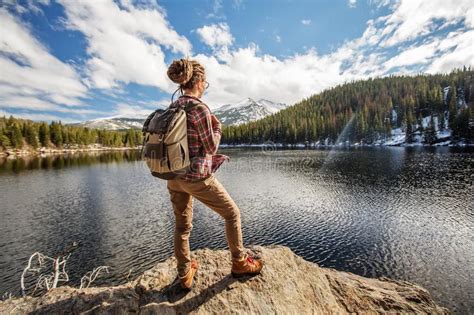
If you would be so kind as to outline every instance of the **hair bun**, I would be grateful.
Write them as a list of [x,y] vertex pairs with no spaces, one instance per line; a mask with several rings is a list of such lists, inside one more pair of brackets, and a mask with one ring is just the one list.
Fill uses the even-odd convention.
[[169,67],[167,73],[168,77],[174,82],[181,85],[185,84],[192,78],[193,72],[193,66],[190,60],[186,59],[181,59],[177,60],[174,60],[170,66]]

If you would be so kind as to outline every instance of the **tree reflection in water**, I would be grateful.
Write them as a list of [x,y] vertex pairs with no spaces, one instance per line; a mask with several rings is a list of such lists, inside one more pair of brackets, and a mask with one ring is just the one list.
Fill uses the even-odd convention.
[[62,154],[34,155],[14,157],[0,157],[0,173],[19,173],[26,170],[45,169],[62,169],[70,167],[87,166],[100,163],[106,163],[117,162],[115,163],[131,162],[140,160],[140,150],[125,150],[121,151],[84,152]]

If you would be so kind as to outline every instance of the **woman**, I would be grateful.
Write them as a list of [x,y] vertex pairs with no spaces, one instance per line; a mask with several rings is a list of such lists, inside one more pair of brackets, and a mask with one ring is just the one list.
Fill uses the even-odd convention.
[[184,178],[168,180],[167,186],[174,211],[175,217],[174,250],[177,261],[178,276],[183,288],[189,289],[192,285],[194,276],[198,267],[197,261],[191,260],[190,255],[189,238],[192,227],[192,206],[194,197],[223,217],[225,224],[226,237],[231,254],[233,276],[249,275],[258,274],[263,266],[263,262],[247,254],[244,249],[241,228],[240,210],[223,186],[217,179],[214,174],[218,168],[228,157],[221,154],[216,154],[221,136],[221,124],[200,99],[208,85],[206,79],[204,67],[196,61],[186,59],[174,60],[167,72],[169,78],[179,85],[182,95],[169,106],[184,106],[190,102],[194,104],[187,112],[187,135],[191,165]]

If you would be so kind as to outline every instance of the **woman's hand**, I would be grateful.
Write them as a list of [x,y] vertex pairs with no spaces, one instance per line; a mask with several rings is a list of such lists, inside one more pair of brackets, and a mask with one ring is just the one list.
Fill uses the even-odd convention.
[[213,114],[211,114],[211,118],[213,129],[217,128],[220,129],[221,129],[221,124],[217,117]]

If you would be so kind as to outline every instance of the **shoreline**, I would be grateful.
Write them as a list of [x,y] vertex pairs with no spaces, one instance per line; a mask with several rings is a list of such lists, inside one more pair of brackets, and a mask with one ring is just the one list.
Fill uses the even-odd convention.
[[447,143],[432,144],[434,145],[420,143],[404,144],[391,145],[387,144],[303,144],[305,143],[290,144],[267,142],[266,143],[256,144],[247,143],[245,144],[220,144],[218,148],[236,148],[240,147],[244,148],[249,147],[265,148],[263,147],[272,148],[290,148],[313,149],[336,148],[350,148],[373,147],[437,147],[455,147],[459,148],[468,147],[474,147],[474,144],[459,143],[453,144],[454,143],[445,144]]
[[42,148],[34,150],[20,149],[13,149],[7,150],[0,152],[0,157],[14,157],[12,158],[40,155],[38,156],[51,155],[67,154],[84,153],[101,152],[108,151],[119,151],[136,150],[140,150],[141,146],[136,147],[105,147],[83,148]]
[[[316,143],[306,144],[303,143],[291,144],[267,142],[265,143],[255,144],[251,143],[239,144],[220,144],[218,148],[267,148],[267,150],[284,149],[317,149],[340,148],[360,148],[383,147],[402,147],[406,148],[417,147],[424,147],[428,148],[433,147],[450,147],[459,148],[474,147],[474,144],[458,143],[455,144],[451,143],[448,144],[442,143],[432,145],[420,143],[390,145],[388,144],[314,144]],[[59,155],[64,154],[87,153],[114,151],[140,150],[141,146],[135,147],[105,147],[83,148],[65,148],[61,149],[47,148],[43,148],[35,150],[19,149],[11,149],[0,152],[0,158],[12,158],[34,156]]]

